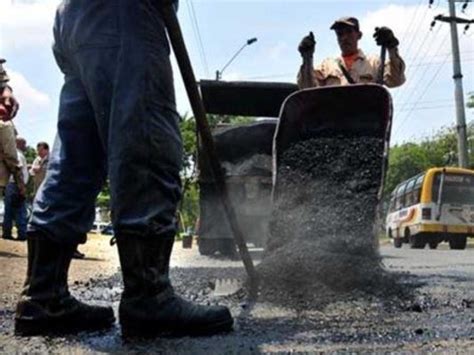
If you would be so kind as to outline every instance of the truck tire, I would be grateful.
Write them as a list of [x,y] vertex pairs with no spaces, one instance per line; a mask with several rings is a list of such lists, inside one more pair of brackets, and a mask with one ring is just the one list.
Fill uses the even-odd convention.
[[217,244],[216,240],[212,239],[204,239],[200,238],[199,240],[198,247],[199,252],[201,255],[208,256],[213,255],[217,250]]
[[452,237],[449,239],[449,243],[450,249],[455,250],[463,250],[466,248],[467,242],[467,237],[463,236],[465,237]]
[[236,246],[234,240],[232,239],[223,239],[219,241],[218,251],[219,251],[221,255],[233,258],[234,257],[236,256],[237,252]]

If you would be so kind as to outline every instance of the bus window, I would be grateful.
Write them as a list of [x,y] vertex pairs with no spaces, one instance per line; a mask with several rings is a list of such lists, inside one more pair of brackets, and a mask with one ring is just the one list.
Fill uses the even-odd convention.
[[396,194],[395,194],[397,197],[403,195],[403,194],[405,190],[406,184],[402,184],[404,185],[399,186],[396,191]]
[[395,207],[397,211],[405,206],[405,196],[404,192],[406,187],[406,184],[402,184],[396,191],[395,195],[396,195]]
[[[469,204],[474,205],[474,179],[471,175],[455,174],[445,174],[445,175],[442,193],[442,203],[465,204]],[[434,178],[432,189],[432,198],[436,203],[438,197],[441,179],[441,173],[437,173]]]
[[418,177],[415,182],[415,189],[420,188],[421,188],[423,182],[424,176],[425,175],[422,175]]
[[401,201],[402,196],[398,196],[395,201],[395,210],[398,210],[402,208],[402,199]]
[[412,192],[413,196],[413,204],[417,204],[420,203],[421,197],[421,186],[419,186]]
[[425,175],[423,174],[413,180],[415,181],[414,183],[412,195],[412,202],[413,204],[417,204],[420,203],[421,198],[421,194],[422,186]]
[[405,201],[405,206],[410,206],[414,204],[415,204],[414,188],[415,182],[416,182],[414,178],[413,180],[410,180],[407,184],[405,192],[406,196]]
[[391,196],[389,206],[389,212],[391,212],[395,211],[395,196]]

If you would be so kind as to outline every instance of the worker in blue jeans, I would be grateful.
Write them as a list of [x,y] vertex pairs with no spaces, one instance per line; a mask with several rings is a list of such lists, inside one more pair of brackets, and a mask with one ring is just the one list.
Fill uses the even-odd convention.
[[119,308],[120,325],[124,337],[157,336],[161,334],[200,335],[211,334],[232,329],[233,320],[228,309],[221,306],[198,306],[175,295],[168,276],[170,256],[177,228],[175,213],[181,194],[180,173],[182,158],[182,146],[176,109],[172,71],[169,59],[170,50],[162,17],[163,0],[64,0],[59,7],[54,26],[55,43],[53,48],[57,63],[64,74],[64,83],[61,94],[56,138],[45,179],[36,197],[28,232],[28,265],[25,286],[16,310],[15,331],[20,335],[64,333],[107,328],[115,321],[112,308],[88,305],[69,295],[67,284],[68,268],[74,251],[91,227],[94,219],[94,202],[107,176],[110,181],[112,221],[118,248],[124,284],[124,289]]
[[4,207],[5,205],[3,224],[2,226],[3,230],[3,239],[13,239],[12,234],[13,223],[14,221],[17,229],[17,240],[23,241],[26,240],[27,212],[26,203],[25,199],[21,196],[18,188],[15,182],[9,182],[5,189]]
[[27,208],[25,195],[26,193],[26,188],[29,178],[29,174],[27,168],[27,162],[24,153],[27,147],[26,140],[21,137],[16,137],[15,141],[17,152],[18,165],[17,168],[18,169],[16,178],[12,175],[8,183],[5,188],[4,207],[4,217],[2,226],[4,239],[13,239],[12,234],[13,223],[15,223],[17,231],[17,240],[23,241],[26,240],[27,222]]

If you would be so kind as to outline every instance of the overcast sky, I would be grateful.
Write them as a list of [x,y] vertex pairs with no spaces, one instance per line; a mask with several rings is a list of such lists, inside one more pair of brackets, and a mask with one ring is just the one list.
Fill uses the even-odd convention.
[[[248,80],[294,82],[301,60],[296,48],[301,38],[310,31],[314,31],[317,41],[315,61],[340,54],[333,31],[328,30],[334,19],[344,16],[358,16],[364,36],[360,47],[367,53],[379,53],[371,35],[376,26],[391,26],[401,43],[400,52],[407,64],[407,82],[402,88],[391,90],[395,110],[391,144],[422,139],[433,134],[441,127],[455,124],[454,93],[449,25],[439,22],[430,32],[430,23],[435,15],[448,13],[447,0],[435,0],[432,9],[428,7],[429,0],[393,1],[374,0],[370,1],[340,0],[323,1],[265,0],[254,1],[196,0],[181,0],[179,17],[197,77],[213,79],[216,73],[249,38],[257,37],[258,41],[245,49],[224,72],[222,80]],[[57,0],[0,0],[0,56],[7,59],[7,69],[11,77],[11,83],[22,107],[14,123],[31,146],[42,139],[52,143],[55,135],[58,97],[63,77],[56,67],[51,51],[52,37],[52,26]],[[474,90],[474,25],[465,35],[459,25],[464,91],[465,95]],[[178,111],[182,114],[191,111],[178,72],[175,67]],[[459,17],[474,18],[474,3],[470,4],[466,13],[461,13],[461,1],[457,6]],[[466,111],[467,121],[474,119],[474,111]]]

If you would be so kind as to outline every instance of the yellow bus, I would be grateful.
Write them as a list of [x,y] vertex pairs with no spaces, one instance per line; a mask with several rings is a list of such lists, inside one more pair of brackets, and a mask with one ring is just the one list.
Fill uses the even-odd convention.
[[416,249],[422,249],[428,244],[431,249],[436,249],[440,242],[447,241],[451,249],[466,249],[467,238],[472,236],[474,231],[474,170],[450,167],[444,168],[432,168],[399,184],[391,194],[389,208],[386,221],[386,232],[388,237],[392,239],[395,247],[400,248],[403,243],[409,243],[410,247]]

